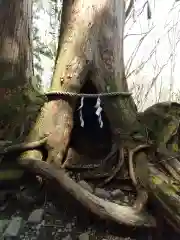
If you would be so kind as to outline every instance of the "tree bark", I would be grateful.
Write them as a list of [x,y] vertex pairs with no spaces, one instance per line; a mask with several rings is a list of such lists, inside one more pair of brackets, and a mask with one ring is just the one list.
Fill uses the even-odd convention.
[[32,2],[25,0],[12,1],[9,0],[1,2],[0,25],[1,36],[0,37],[0,87],[1,91],[0,98],[1,98],[0,105],[0,114],[1,120],[0,133],[0,137],[2,140],[5,136],[7,140],[16,140],[23,139],[27,133],[27,128],[25,131],[24,120],[23,116],[25,113],[25,106],[27,103],[29,77],[31,76],[32,72],[32,55],[30,58],[31,49],[29,36],[30,36],[31,23],[28,15],[27,6],[31,6]]
[[[128,92],[128,87],[127,82],[124,71],[123,46],[124,35],[125,13],[125,1],[117,1],[115,0],[110,2],[106,1],[104,5],[105,6],[101,5],[101,11],[99,15],[96,20],[96,26],[95,30],[97,31],[95,44],[97,43],[95,47],[94,52],[93,73],[92,80],[96,86],[99,92]],[[130,132],[134,127],[134,130],[139,130],[143,128],[140,126],[136,118],[137,114],[137,109],[134,102],[132,97],[128,98],[117,97],[117,98],[108,97],[103,99],[104,107],[106,113],[111,124],[112,130],[116,132],[122,129],[127,132]]]
[[[72,1],[66,2],[63,8],[62,28],[60,37],[55,69],[51,86],[50,91],[74,92],[78,93],[86,80],[87,73],[93,70],[96,74],[94,80],[98,90],[107,92],[127,90],[127,84],[124,75],[122,52],[123,29],[124,19],[124,1],[117,2],[116,0],[109,2],[105,0],[100,2],[96,0],[89,2],[81,0]],[[75,97],[52,101],[44,105],[36,125],[29,138],[29,140],[36,138],[42,138],[46,135],[48,135],[47,145],[49,150],[48,162],[53,162],[60,167],[67,153],[70,137],[73,126],[72,116],[76,101]],[[112,126],[116,129],[120,127],[126,130],[131,126],[139,125],[136,119],[136,109],[132,98],[123,100],[119,98],[116,100],[107,101],[106,110]],[[111,66],[105,66],[104,53],[110,58]],[[122,9],[120,13],[116,9]],[[115,50],[111,56],[113,47]],[[116,109],[121,109],[117,113]],[[119,55],[115,53],[120,52]]]
[[31,32],[32,22],[32,1],[28,0],[8,0],[6,1],[1,1],[0,6],[0,29],[1,33],[0,40],[0,108],[0,139],[7,141],[12,144],[22,142],[26,139],[36,117],[36,114],[40,106],[35,103],[34,92],[31,88],[30,79],[33,73],[32,62]]
[[[92,65],[94,53],[94,42],[97,38],[93,35],[97,34],[95,30],[97,28],[96,23],[97,12],[92,9],[93,6],[97,7],[97,11],[101,11],[101,3],[94,1],[89,2],[81,0],[77,0],[68,5],[66,4],[64,8],[63,19],[63,25],[67,28],[63,27],[62,34],[60,38],[59,51],[57,54],[57,58],[56,65],[50,91],[65,91],[78,93],[86,80],[86,76]],[[44,135],[48,135],[47,145],[49,148],[49,154],[48,161],[56,164],[60,166],[67,152],[70,136],[73,126],[72,116],[76,101],[75,98],[66,99],[68,98],[49,102],[44,107],[37,123],[32,134],[34,137],[38,131],[38,137],[43,137]],[[102,2],[103,6],[106,1]]]
[[[106,0],[100,1],[95,0],[91,1],[75,0],[71,6],[67,6],[64,11],[67,11],[66,16],[68,16],[67,22],[65,22],[66,28],[64,28],[62,36],[53,78],[50,90],[52,92],[61,91],[65,91],[78,93],[87,79],[86,77],[88,72],[94,69],[94,62],[97,63],[96,58],[96,51],[99,50],[99,45],[96,44],[100,33],[100,20],[105,20],[106,10],[108,13],[108,8],[112,9],[119,6],[115,0],[109,6],[109,1]],[[48,162],[53,162],[56,166],[61,166],[62,162],[66,155],[73,125],[73,111],[75,107],[76,99],[70,98],[63,98],[59,100],[52,99],[49,103],[45,103],[38,117],[35,125],[28,137],[30,141],[48,136],[47,137],[46,147],[48,148]],[[152,218],[143,213],[137,213],[133,208],[129,207],[128,210],[129,217],[125,220],[126,213],[122,218],[119,214],[112,216],[111,211],[116,213],[116,206],[107,202],[108,208],[106,208],[106,204],[92,196],[88,197],[90,194],[85,194],[83,188],[72,182],[72,180],[62,171],[60,171],[54,176],[63,187],[72,193],[83,204],[88,208],[101,216],[101,209],[105,209],[105,216],[119,222],[129,222],[129,224],[142,225],[151,225]],[[20,164],[28,167],[28,160],[37,159],[31,151],[27,151],[19,160]],[[41,165],[36,165],[40,172],[43,162],[35,162]],[[59,179],[56,178],[59,173]],[[126,86],[126,82],[124,81],[124,85]],[[46,171],[47,175],[50,171]],[[123,84],[120,81],[120,86]],[[30,166],[34,169],[31,163]],[[113,19],[111,19],[112,23],[113,25]]]

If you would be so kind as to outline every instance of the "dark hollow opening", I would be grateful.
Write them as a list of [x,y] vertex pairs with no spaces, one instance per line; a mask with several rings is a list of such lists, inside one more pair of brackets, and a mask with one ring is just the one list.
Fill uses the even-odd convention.
[[[97,101],[97,98],[84,98],[84,102],[82,110],[82,112],[84,123],[84,127],[81,127],[80,118],[80,114],[78,109],[81,104],[81,98],[79,98],[77,102],[76,111],[75,109],[74,116],[74,126],[72,134],[72,144],[73,146],[84,154],[94,158],[100,158],[104,156],[110,151],[112,142],[112,137],[111,133],[110,124],[106,115],[104,111],[102,109],[101,115],[103,123],[103,127],[101,128],[98,120],[98,116],[95,114],[96,110],[95,106]],[[88,80],[84,85],[81,90],[81,93],[97,93],[96,87],[93,85],[92,81]],[[102,108],[102,103],[101,106]]]

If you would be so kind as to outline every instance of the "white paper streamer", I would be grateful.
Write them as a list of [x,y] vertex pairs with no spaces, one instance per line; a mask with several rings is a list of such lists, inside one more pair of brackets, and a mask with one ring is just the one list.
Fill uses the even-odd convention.
[[83,117],[82,110],[84,103],[84,97],[81,97],[81,104],[79,108],[78,107],[79,112],[80,122],[81,127],[84,127],[84,122]]
[[98,115],[98,119],[100,126],[101,129],[103,126],[102,115],[101,117],[102,108],[100,104],[101,104],[101,102],[100,98],[97,98],[97,101],[95,106],[93,106],[97,109],[96,112],[97,117]]

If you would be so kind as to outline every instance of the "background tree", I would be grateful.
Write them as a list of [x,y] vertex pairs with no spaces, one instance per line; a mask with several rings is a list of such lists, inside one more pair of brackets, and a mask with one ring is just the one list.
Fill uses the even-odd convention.
[[23,139],[24,135],[24,120],[22,117],[25,113],[24,98],[27,98],[29,79],[33,73],[32,62],[32,39],[30,34],[32,25],[31,21],[32,17],[32,2],[19,0],[20,1],[1,1],[1,11],[0,24],[1,28],[0,47],[0,71],[1,79],[0,83],[1,95],[0,111],[1,119],[1,139],[11,140],[18,140]]

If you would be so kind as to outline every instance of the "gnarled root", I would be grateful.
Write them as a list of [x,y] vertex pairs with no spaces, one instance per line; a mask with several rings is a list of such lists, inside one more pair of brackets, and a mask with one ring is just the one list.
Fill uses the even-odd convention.
[[74,197],[79,201],[87,208],[92,212],[102,218],[112,220],[118,223],[122,224],[122,223],[133,226],[142,226],[151,227],[156,225],[154,218],[145,212],[137,213],[132,207],[126,206],[122,206],[102,199],[92,194],[83,188],[75,182],[67,175],[63,169],[56,169],[51,165],[45,162],[37,160],[31,159],[22,159],[24,160],[19,160],[19,164],[39,174],[43,175],[48,178],[52,179],[56,179],[59,184]]
[[[143,144],[141,145],[140,145],[131,150],[129,150],[129,174],[133,183],[136,188],[137,192],[137,197],[135,202],[133,206],[135,210],[139,212],[143,210],[148,200],[148,194],[146,190],[145,191],[144,186],[139,184],[136,178],[133,163],[133,159],[135,154],[144,149],[146,149],[150,147],[151,146],[147,144]],[[148,181],[148,174],[147,176],[146,175]],[[142,171],[145,171],[145,169],[143,170],[142,168]],[[145,159],[144,160],[145,162]],[[140,177],[141,179],[141,176]]]
[[124,152],[123,147],[120,151],[120,157],[118,152],[118,162],[116,166],[114,168],[111,175],[107,178],[100,184],[98,185],[100,186],[104,186],[104,185],[109,183],[118,173],[121,169],[122,165],[123,167],[124,161]]

